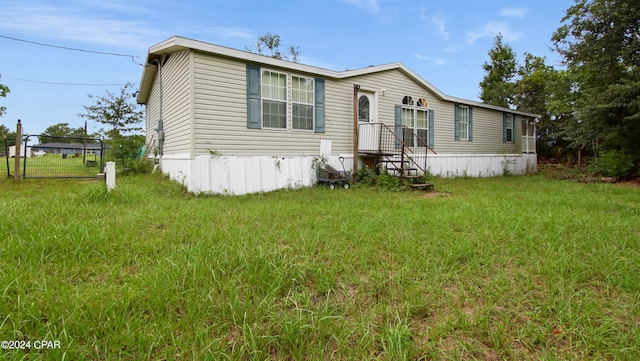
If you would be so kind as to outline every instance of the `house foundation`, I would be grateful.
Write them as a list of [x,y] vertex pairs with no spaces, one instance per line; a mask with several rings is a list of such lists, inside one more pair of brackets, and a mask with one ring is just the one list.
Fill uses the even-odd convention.
[[[185,156],[163,157],[160,168],[173,180],[183,184],[191,192],[230,195],[237,195],[314,186],[317,176],[311,166],[315,156],[225,156],[199,155],[192,159]],[[426,162],[428,173],[435,176],[448,177],[487,177],[530,174],[537,171],[537,154],[493,155],[468,155],[463,154],[429,155]],[[344,158],[346,171],[353,170],[353,155],[328,156],[328,163],[337,169],[342,170],[342,164],[337,160],[340,156]]]

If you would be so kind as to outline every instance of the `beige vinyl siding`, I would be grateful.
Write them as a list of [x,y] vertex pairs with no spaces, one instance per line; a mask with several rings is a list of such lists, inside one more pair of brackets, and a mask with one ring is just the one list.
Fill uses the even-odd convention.
[[[194,154],[209,154],[210,150],[225,155],[258,155],[277,156],[318,154],[321,139],[332,140],[332,154],[350,154],[353,150],[353,86],[358,83],[363,89],[378,92],[378,120],[392,126],[395,122],[394,106],[401,104],[404,96],[411,96],[415,99],[426,98],[429,104],[429,109],[434,110],[434,134],[435,150],[440,154],[509,154],[520,153],[520,137],[516,137],[517,143],[511,144],[502,142],[503,112],[473,106],[473,141],[455,141],[454,136],[454,103],[442,99],[399,69],[392,69],[345,79],[325,78],[325,134],[291,129],[291,102],[287,104],[288,120],[288,129],[247,129],[246,62],[240,60],[191,51],[192,67],[187,65],[188,57],[186,51],[172,55],[164,69],[165,109],[169,109],[166,98],[170,97],[167,88],[169,63],[182,64],[182,72],[174,72],[171,89],[173,102],[181,107],[171,117],[176,120],[170,128],[168,124],[169,114],[165,114],[166,154],[171,134],[171,150],[187,151],[185,142],[191,129],[187,121],[193,120]],[[314,78],[318,76],[275,67],[261,66],[261,68],[286,73],[289,83],[292,75]],[[189,88],[189,75],[185,74],[189,69],[193,69],[193,88]],[[515,135],[520,134],[520,117],[517,117]],[[192,95],[192,118],[188,117],[190,107],[187,100]],[[155,110],[151,101],[148,105],[148,112]],[[147,128],[155,126],[150,121]]]
[[[364,88],[379,91],[378,104],[378,120],[392,127],[395,123],[394,106],[402,104],[403,96],[411,96],[415,101],[419,98],[426,98],[428,103],[428,109],[434,110],[434,134],[435,152],[443,154],[511,154],[520,153],[520,137],[516,137],[516,143],[503,143],[503,112],[477,107],[469,106],[473,109],[472,140],[455,140],[454,117],[455,103],[442,100],[398,69],[360,76],[353,79],[343,81],[357,84]],[[516,116],[516,129],[514,134],[520,134],[520,116]],[[381,95],[382,88],[385,94]],[[328,102],[327,107],[332,107]]]
[[349,154],[353,153],[353,83],[344,80],[338,81],[328,78],[325,82],[325,124],[326,134],[324,138],[332,141],[332,154]]
[[158,80],[156,76],[156,78],[150,94],[149,99],[145,107],[146,119],[146,141],[147,145],[151,147],[150,149],[154,149],[158,145],[157,136],[157,128],[159,116],[159,95]]
[[[191,126],[191,81],[188,50],[171,54],[162,68],[162,86],[163,92],[162,107],[163,127],[165,134],[165,139],[163,151],[164,154],[190,154],[192,137]],[[155,77],[157,82],[158,76]]]
[[[247,129],[247,122],[246,63],[226,58],[208,56],[207,54],[194,52],[194,76],[195,154],[208,154],[211,150],[224,155],[261,155],[274,156],[297,155],[312,155],[320,153],[320,139],[331,139],[329,130],[325,133],[315,133],[311,131],[291,130],[291,105],[287,107],[289,125],[287,130],[273,129]],[[292,75],[314,77],[313,75],[303,74],[275,68],[264,68]],[[325,83],[327,87],[325,94],[331,93],[329,84]]]
[[[382,122],[392,127],[395,125],[395,105],[401,105],[404,96],[412,96],[416,102],[418,98],[425,98],[428,103],[428,109],[434,110],[434,126],[435,130],[434,137],[435,148],[437,152],[444,152],[445,149],[450,149],[448,142],[453,141],[453,103],[443,101],[438,99],[436,95],[413,80],[397,69],[357,77],[349,80],[351,84],[355,83],[366,89],[374,90],[378,91],[378,121]],[[382,95],[382,89],[384,89],[384,95]]]

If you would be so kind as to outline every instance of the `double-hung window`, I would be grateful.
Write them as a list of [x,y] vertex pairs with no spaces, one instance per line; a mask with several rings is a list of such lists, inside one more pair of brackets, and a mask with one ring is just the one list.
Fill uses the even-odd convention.
[[473,130],[472,123],[473,123],[472,108],[468,106],[457,104],[455,104],[454,113],[454,122],[455,126],[454,135],[455,140],[462,140],[471,141],[472,139]]
[[515,116],[512,114],[504,113],[503,120],[503,142],[508,143],[515,143]]
[[428,122],[429,118],[427,110],[423,110],[417,109],[416,112],[416,133],[419,140],[418,143],[421,144],[428,144],[428,135],[429,127]]
[[314,130],[314,79],[310,78],[305,78],[296,76],[292,76],[292,128],[298,130]]
[[414,140],[413,132],[415,125],[415,112],[413,108],[402,107],[402,125],[407,128],[403,128],[403,141],[408,147],[413,147],[415,143]]
[[274,129],[311,131],[317,133],[325,133],[325,80],[320,78],[311,78],[265,69],[252,64],[247,64],[246,69],[247,111],[247,129]]
[[286,129],[287,119],[286,109],[287,101],[287,80],[286,74],[275,72],[263,69],[262,74],[262,115],[262,126],[265,128],[275,128]]
[[465,106],[460,106],[459,109],[459,136],[460,140],[468,140],[469,136],[469,107]]

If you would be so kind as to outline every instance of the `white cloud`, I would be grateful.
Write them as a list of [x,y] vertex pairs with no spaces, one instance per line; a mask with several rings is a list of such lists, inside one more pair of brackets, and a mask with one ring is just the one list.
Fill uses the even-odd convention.
[[358,7],[373,13],[378,13],[379,9],[378,0],[340,0],[342,1],[349,4],[354,5]]
[[484,26],[467,32],[467,42],[472,45],[477,39],[488,37],[492,38],[498,35],[498,34],[502,34],[505,41],[515,41],[519,40],[524,37],[523,33],[519,32],[512,31],[506,23],[502,22],[487,22]]
[[439,13],[431,17],[431,21],[434,26],[435,26],[437,31],[444,39],[444,40],[448,40],[449,38],[449,34],[447,31],[447,17]]
[[448,64],[448,62],[446,59],[442,58],[426,56],[419,54],[415,54],[414,56],[418,59],[423,61],[427,61],[432,64],[438,66],[442,66]]
[[248,30],[241,28],[230,27],[228,28],[215,28],[215,32],[219,35],[223,37],[239,38],[246,39],[250,39],[257,38],[257,36]]
[[3,9],[3,19],[0,28],[16,30],[32,36],[105,45],[140,49],[148,46],[149,39],[157,37],[153,30],[140,21],[129,20],[122,16],[103,17],[96,15],[89,9],[66,8],[62,6],[48,6],[30,7],[19,5]]
[[516,8],[510,7],[512,8],[507,8],[503,9],[500,13],[501,16],[508,17],[512,17],[521,18],[525,16],[528,11],[530,9],[521,7],[520,8]]
[[455,44],[446,47],[442,49],[442,52],[449,53],[458,53],[462,51],[463,50],[463,46],[459,44]]

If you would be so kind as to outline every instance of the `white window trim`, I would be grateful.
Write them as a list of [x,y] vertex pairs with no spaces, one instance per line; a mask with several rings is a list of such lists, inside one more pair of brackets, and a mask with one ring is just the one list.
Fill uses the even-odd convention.
[[[458,105],[458,112],[459,120],[458,118],[459,130],[459,140],[464,141],[468,141],[469,139],[469,111],[470,107],[465,105]],[[465,111],[466,109],[466,116],[464,119],[462,115],[464,109]],[[465,125],[465,131],[463,134],[463,125]]]
[[[516,129],[515,124],[515,115],[513,114],[508,113],[506,114],[507,120],[507,124],[505,128],[506,138],[506,143],[515,143],[516,141],[516,137],[515,133]],[[509,132],[507,131],[511,128],[511,136],[512,140],[508,139]],[[511,126],[508,125],[510,124]]]
[[[300,132],[315,133],[316,129],[315,108],[316,87],[315,78],[302,75],[282,72],[280,71],[268,68],[262,68],[260,72],[260,85],[262,88],[263,76],[264,72],[270,72],[285,75],[286,83],[286,87],[285,92],[286,96],[285,105],[285,128],[275,127],[269,127],[264,125],[264,109],[261,110],[261,128],[267,130]],[[313,83],[313,89],[312,100],[311,104],[293,101],[293,77],[304,79],[310,79]],[[311,105],[312,109],[312,129],[301,129],[293,128],[293,104]],[[261,90],[260,98],[261,97],[260,101],[268,100],[282,102],[282,100],[265,97]]]
[[[306,77],[301,75],[293,74],[288,74],[289,78],[291,79],[290,84],[291,99],[290,106],[290,115],[291,129],[289,129],[293,131],[308,132],[315,132],[315,125],[316,121],[315,116],[315,104],[316,90],[315,79],[311,77]],[[312,99],[311,103],[293,102],[293,77],[304,79],[308,79],[312,81],[313,85]],[[312,129],[300,129],[294,128],[293,123],[293,104],[310,105],[312,109]],[[287,114],[287,118],[289,118],[289,114]]]
[[[418,129],[423,130],[427,130],[427,139],[423,139],[424,144],[428,144],[429,132],[431,131],[429,128],[429,111],[428,102],[425,97],[415,97],[407,95],[408,96],[403,97],[403,102],[406,97],[410,98],[412,104],[402,104],[402,109],[412,110],[413,114],[412,113],[413,124],[411,128],[413,132],[417,137],[418,133]],[[426,128],[418,127],[418,118],[417,114],[419,111],[424,112],[426,117]],[[422,106],[418,106],[418,101],[423,100],[427,103],[426,107]],[[417,139],[413,139],[413,147],[418,147],[418,143]],[[402,125],[404,125],[404,116],[402,120]]]
[[[275,70],[264,68],[260,70],[260,85],[262,90],[264,80],[263,76],[265,72],[280,74],[285,76],[285,101],[284,99],[285,107],[285,128],[277,127],[273,127],[265,126],[264,119],[264,106],[262,106],[261,113],[261,127],[262,129],[282,131],[287,131],[289,127],[289,109],[289,89],[291,88],[289,82],[289,75],[285,73]],[[261,90],[260,94],[261,100],[262,105],[264,100],[282,102],[282,99],[275,99],[264,96],[264,92]]]

